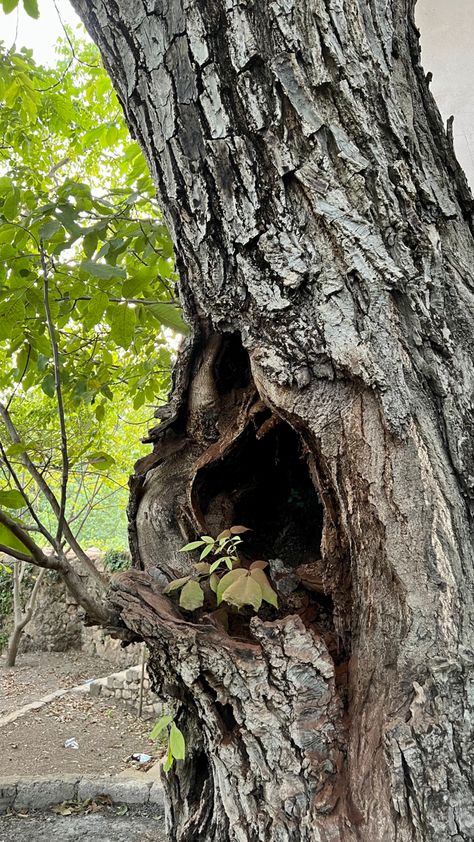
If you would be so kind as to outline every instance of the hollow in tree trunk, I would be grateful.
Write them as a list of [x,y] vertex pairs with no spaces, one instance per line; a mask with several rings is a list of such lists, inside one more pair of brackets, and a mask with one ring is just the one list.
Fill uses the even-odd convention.
[[[420,66],[412,0],[285,0],[233,3],[222,0],[73,0],[98,44],[122,102],[129,126],[145,151],[176,246],[181,298],[192,336],[177,361],[171,402],[150,436],[154,451],[137,466],[129,509],[135,569],[116,581],[113,597],[125,623],[149,645],[154,689],[177,704],[177,722],[187,735],[188,759],[166,778],[170,838],[175,842],[195,840],[365,842],[459,842],[474,838],[473,773],[473,511],[474,259],[471,198]],[[246,548],[250,558],[268,557],[280,600],[280,609],[232,618],[227,632],[210,612],[187,616],[161,594],[164,583],[188,570],[189,561],[177,552],[187,538],[241,521],[254,530]]]

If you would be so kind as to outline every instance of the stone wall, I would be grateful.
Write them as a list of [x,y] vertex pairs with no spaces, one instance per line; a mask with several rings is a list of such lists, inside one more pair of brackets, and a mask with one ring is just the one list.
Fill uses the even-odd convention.
[[[141,666],[140,664],[100,679],[95,679],[89,683],[89,691],[92,696],[114,699],[123,703],[138,713],[141,675]],[[162,714],[163,706],[155,694],[151,691],[149,679],[145,669],[143,704],[142,715],[144,719],[156,719]]]
[[65,587],[63,581],[55,571],[48,571],[43,582],[38,595],[35,616],[26,629],[22,642],[21,651],[55,651],[62,652],[81,649],[83,640],[83,629],[79,607],[74,601]]
[[[140,645],[136,644],[123,648],[120,641],[112,638],[99,627],[85,627],[82,621],[83,610],[74,600],[65,586],[63,581],[55,571],[48,571],[38,596],[35,616],[26,629],[23,637],[20,651],[49,651],[64,652],[72,650],[80,650],[87,654],[107,659],[120,670],[136,663],[140,656]],[[94,590],[94,583],[87,574],[80,573],[89,589]],[[88,550],[88,553],[100,567],[100,552]]]

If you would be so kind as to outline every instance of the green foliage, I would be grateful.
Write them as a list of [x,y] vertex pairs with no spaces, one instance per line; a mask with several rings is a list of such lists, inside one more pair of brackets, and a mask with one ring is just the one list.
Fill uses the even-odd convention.
[[77,403],[93,404],[98,416],[125,384],[136,409],[162,393],[171,363],[166,330],[186,331],[173,297],[175,275],[172,246],[154,197],[153,186],[139,146],[130,140],[115,94],[94,47],[74,40],[74,51],[80,62],[72,73],[69,45],[64,46],[57,67],[51,70],[36,66],[29,51],[0,51],[0,173],[0,336],[5,364],[1,366],[0,389],[21,381],[24,390],[39,385],[47,396],[54,397],[52,351],[45,328],[44,277],[45,268],[51,279],[49,301],[60,344],[62,389]]
[[[278,608],[277,595],[264,570],[268,566],[266,561],[258,560],[243,568],[237,551],[242,541],[240,535],[250,530],[243,526],[233,526],[221,532],[215,539],[211,536],[204,536],[185,545],[181,550],[185,552],[200,550],[200,560],[195,565],[195,574],[171,581],[163,590],[164,595],[180,592],[179,604],[184,610],[193,611],[203,606],[205,597],[201,582],[208,581],[210,589],[215,593],[217,606],[224,602],[239,609],[245,606],[251,606],[257,613],[263,602]],[[211,562],[203,561],[211,554],[216,558]]]
[[[131,464],[141,456],[140,434],[144,434],[148,426],[148,413],[145,408],[135,411],[124,390],[119,402],[108,403],[102,420],[98,422],[93,405],[76,406],[75,402],[65,399],[68,428],[70,471],[67,516],[83,546],[107,550],[111,544],[122,551],[127,545],[127,523],[125,511],[128,498],[127,483]],[[53,491],[58,497],[61,483],[60,432],[55,403],[37,387],[29,390],[22,400],[12,402],[11,415],[23,443],[19,448],[15,445],[5,447],[8,457],[23,487],[28,487],[37,515],[50,531],[55,532],[56,520],[45,498],[31,491],[31,480],[21,461],[21,452],[25,449]],[[0,507],[5,508],[3,493],[10,495],[15,490],[6,486],[12,480],[6,477],[0,484]],[[28,513],[24,508],[10,511],[10,515],[28,521]],[[0,442],[6,443],[9,435],[0,420]],[[113,448],[110,460],[97,460],[97,455]],[[12,501],[20,499],[6,497]]]
[[[13,441],[6,426],[0,423],[0,440],[23,489],[30,482],[22,463],[22,454],[27,453],[58,497],[61,489],[61,454],[56,381],[60,378],[67,422],[70,469],[67,514],[85,546],[110,547],[110,537],[126,546],[125,502],[127,497],[126,482],[132,462],[140,455],[138,441],[150,414],[147,405],[160,403],[168,392],[171,357],[170,336],[186,330],[174,297],[176,279],[172,245],[154,196],[154,190],[142,152],[128,135],[120,106],[94,46],[80,41],[69,30],[68,39],[59,45],[57,65],[53,69],[37,66],[29,50],[7,51],[0,45],[0,365],[0,395],[20,433],[20,442]],[[28,515],[16,484],[6,470],[0,480],[0,507],[14,510],[20,521]],[[52,532],[55,522],[43,497],[29,489],[35,509]],[[54,364],[53,344],[44,319],[49,307],[59,351],[59,367]],[[8,546],[21,549],[4,527],[2,536]],[[36,1],[23,0],[27,12],[36,17]],[[15,0],[1,0],[5,13],[17,6]]]
[[104,567],[112,573],[129,569],[131,565],[130,555],[125,551],[114,549],[110,549],[105,553],[104,560]]
[[0,627],[1,627],[6,616],[10,614],[13,604],[13,581],[11,568],[8,568],[4,565],[0,565]]
[[[27,14],[31,17],[37,19],[39,18],[38,0],[23,0],[23,6]],[[8,14],[18,7],[19,3],[19,0],[1,0],[1,3],[4,13]]]
[[183,734],[176,724],[172,714],[167,714],[162,716],[155,724],[149,737],[154,740],[158,740],[164,735],[166,735],[166,743],[167,747],[166,754],[166,758],[163,767],[165,772],[170,771],[175,760],[184,760],[186,752],[185,745],[185,739]]

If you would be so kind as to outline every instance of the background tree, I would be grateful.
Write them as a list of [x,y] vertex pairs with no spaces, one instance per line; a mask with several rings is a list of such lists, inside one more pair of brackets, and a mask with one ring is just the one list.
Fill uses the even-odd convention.
[[[187,733],[188,758],[167,780],[171,839],[291,840],[469,840],[473,833],[472,726],[474,715],[469,676],[473,661],[472,431],[473,285],[472,201],[419,64],[413,0],[231,4],[215,0],[169,2],[73,0],[100,48],[132,131],[143,145],[176,246],[183,306],[193,334],[187,350],[179,357],[170,409],[152,435],[155,453],[138,466],[130,509],[136,570],[117,581],[111,599],[127,627],[149,644],[155,689],[176,700],[178,725]],[[190,568],[177,551],[183,538],[237,514],[262,537],[247,552],[271,557],[280,593],[279,612],[257,618],[233,617],[227,634],[210,615],[193,619],[172,608],[160,585]]]
[[[72,554],[103,590],[105,582],[84,548],[85,527],[93,512],[107,501],[109,511],[119,490],[123,508],[131,451],[139,452],[136,434],[147,415],[146,403],[166,394],[171,351],[165,327],[182,328],[179,312],[172,301],[174,273],[171,244],[152,196],[153,190],[140,149],[130,141],[120,111],[94,47],[77,41],[68,32],[53,70],[36,66],[29,52],[0,52],[1,148],[2,175],[0,179],[0,326],[0,467],[3,475],[0,491],[0,550],[15,556],[13,589],[14,625],[6,660],[13,666],[22,632],[32,617],[42,573],[22,610],[21,587],[31,554],[20,536],[26,532],[42,559],[46,546],[54,564],[70,564]],[[12,511],[16,510],[16,536],[11,531]],[[109,530],[117,541],[117,524]],[[127,426],[133,408],[133,427]]]

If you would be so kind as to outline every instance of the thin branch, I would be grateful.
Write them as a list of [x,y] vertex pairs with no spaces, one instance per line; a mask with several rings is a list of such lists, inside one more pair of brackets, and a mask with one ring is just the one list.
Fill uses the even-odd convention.
[[[20,456],[20,460],[47,500],[56,518],[58,518],[60,508],[58,500],[42,474],[34,464],[25,450]],[[64,521],[64,535],[76,556],[84,565],[102,587],[106,584],[103,576],[92,561],[84,551],[72,532],[67,521]],[[0,401],[0,414],[12,442],[16,444],[21,443],[21,438],[6,407]]]
[[64,524],[67,499],[67,491],[69,468],[68,446],[60,370],[60,363],[59,350],[49,300],[49,279],[45,253],[41,241],[40,248],[43,279],[44,305],[48,330],[52,349],[55,386],[56,397],[60,429],[61,443],[62,467],[60,506],[58,515],[57,538],[58,543],[61,542]]
[[[60,569],[59,562],[52,556],[47,556],[31,537],[23,528],[23,527],[14,520],[0,508],[0,523],[7,527],[19,541],[23,544],[30,554],[30,557],[21,552],[21,560],[26,560],[30,561],[38,566],[56,570]],[[12,556],[17,557],[16,550],[6,549]]]
[[13,466],[7,456],[2,442],[0,440],[0,452],[3,460],[17,488],[23,496],[26,506],[37,526],[39,530],[48,541],[54,549],[55,547],[55,541],[52,535],[42,523],[36,513],[34,509],[23,485],[19,479]]
[[41,569],[35,581],[35,584],[29,598],[27,605],[27,610],[29,609],[33,612],[38,593],[42,580],[46,573],[46,569]]

